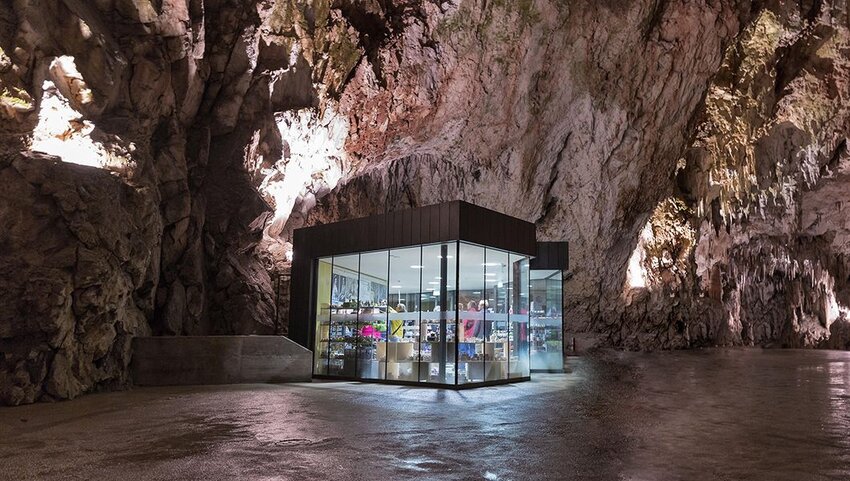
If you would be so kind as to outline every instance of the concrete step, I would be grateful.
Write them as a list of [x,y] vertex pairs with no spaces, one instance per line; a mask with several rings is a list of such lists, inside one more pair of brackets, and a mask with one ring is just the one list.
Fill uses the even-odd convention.
[[133,339],[133,356],[131,364],[131,375],[134,384],[142,386],[215,384],[303,382],[312,380],[312,352],[283,336],[155,336],[151,337],[137,337]]

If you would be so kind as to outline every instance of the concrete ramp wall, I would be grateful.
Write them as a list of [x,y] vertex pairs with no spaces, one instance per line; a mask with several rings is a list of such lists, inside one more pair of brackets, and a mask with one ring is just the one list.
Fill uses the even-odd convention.
[[310,382],[312,374],[312,352],[283,336],[159,336],[154,337],[137,337],[133,339],[133,356],[131,364],[132,383],[142,386],[251,383]]

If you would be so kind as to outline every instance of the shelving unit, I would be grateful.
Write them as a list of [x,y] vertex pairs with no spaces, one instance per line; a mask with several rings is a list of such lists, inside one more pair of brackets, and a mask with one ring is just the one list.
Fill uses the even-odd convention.
[[414,342],[386,342],[387,360],[387,379],[394,380],[417,381],[419,373],[419,356]]
[[[414,382],[418,381],[441,382],[439,371],[441,364],[440,348],[443,343],[437,340],[426,340],[429,332],[439,332],[440,320],[421,321],[403,320],[403,332],[398,341],[375,340],[371,345],[357,334],[364,323],[358,322],[357,314],[352,313],[350,308],[332,307],[323,310],[327,319],[333,316],[332,320],[317,323],[318,332],[322,334],[321,347],[326,350],[321,357],[327,360],[327,371],[329,375]],[[445,366],[446,379],[454,379],[456,367],[459,383],[468,383],[507,378],[523,366],[517,354],[509,355],[513,335],[505,327],[494,328],[490,334],[494,340],[490,341],[479,338],[460,342],[457,347],[454,341],[456,329],[455,321],[447,321],[446,335],[450,340],[445,343]],[[476,358],[455,358],[455,352],[471,354]],[[387,324],[388,331],[392,323],[391,318]]]

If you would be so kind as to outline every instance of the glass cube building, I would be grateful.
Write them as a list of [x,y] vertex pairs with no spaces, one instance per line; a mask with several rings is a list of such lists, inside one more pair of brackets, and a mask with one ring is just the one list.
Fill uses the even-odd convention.
[[314,351],[314,376],[321,377],[412,384],[429,384],[460,388],[528,380],[531,368],[531,259],[536,251],[534,224],[459,201],[295,230],[289,337]]

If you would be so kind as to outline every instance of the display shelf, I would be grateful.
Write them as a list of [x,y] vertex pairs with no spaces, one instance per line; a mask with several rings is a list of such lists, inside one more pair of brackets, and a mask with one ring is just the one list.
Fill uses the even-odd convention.
[[490,363],[509,362],[505,359],[487,360],[482,359],[479,359],[475,360],[461,360],[460,363]]
[[426,366],[421,366],[422,370],[420,373],[420,382],[443,384],[447,384],[449,385],[454,384],[455,374],[453,363],[446,363],[445,368],[445,377],[440,377],[440,363],[430,362],[432,363],[422,363]]
[[391,342],[387,344],[387,358],[390,363],[397,362],[412,362],[418,360],[418,353],[414,348],[417,343],[409,342]]
[[485,376],[486,380],[493,380],[508,379],[508,362],[505,360],[496,360],[494,361],[487,361],[485,367]]
[[463,383],[480,382],[484,380],[484,361],[465,361],[461,360],[459,363],[458,372],[458,377],[459,383]]
[[359,377],[366,379],[384,379],[386,375],[386,366],[384,361],[378,360],[361,360],[358,361],[357,371],[358,371]]
[[427,364],[427,363],[414,360],[409,361],[389,361],[386,366],[387,380],[394,380],[418,381],[420,368],[420,364]]
[[360,309],[369,308],[373,309],[386,310],[388,306],[381,305],[377,306],[371,305],[356,306],[332,305],[327,306],[323,306],[319,309],[324,310],[353,310]]
[[529,323],[530,327],[534,328],[547,327],[556,328],[560,329],[563,321],[561,317],[550,317],[546,318],[532,318]]

